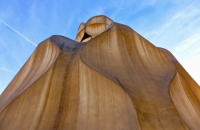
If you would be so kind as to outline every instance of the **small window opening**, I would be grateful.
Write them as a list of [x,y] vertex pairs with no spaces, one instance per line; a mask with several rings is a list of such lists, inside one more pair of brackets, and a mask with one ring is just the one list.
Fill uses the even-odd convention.
[[90,37],[91,36],[86,33],[84,33],[84,35],[82,39],[81,38],[81,42],[86,39]]

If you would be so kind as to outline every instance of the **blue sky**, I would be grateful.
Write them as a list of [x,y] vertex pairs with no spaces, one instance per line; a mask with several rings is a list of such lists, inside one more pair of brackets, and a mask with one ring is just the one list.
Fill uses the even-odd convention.
[[102,1],[86,0],[79,1],[71,0],[59,0],[55,1],[43,0],[0,0],[0,93],[2,92],[19,70],[40,42],[54,34],[61,35],[74,39],[76,35],[77,29],[81,22],[86,22],[90,17],[103,14],[109,17],[116,22],[128,25],[129,26],[155,45],[170,50],[184,67],[196,81],[200,84],[200,0],[143,0],[141,3],[141,0],[100,0]]

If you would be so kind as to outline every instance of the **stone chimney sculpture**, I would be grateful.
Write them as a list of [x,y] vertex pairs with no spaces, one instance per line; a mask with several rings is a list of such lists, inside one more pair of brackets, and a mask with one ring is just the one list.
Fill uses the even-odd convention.
[[38,45],[33,53],[4,91],[0,97],[0,130],[190,130],[200,130],[200,87],[185,70],[168,50],[161,48],[155,46],[132,29],[125,25],[117,23],[105,16],[93,16],[85,23],[80,24],[75,41],[65,37],[56,35],[49,37]]

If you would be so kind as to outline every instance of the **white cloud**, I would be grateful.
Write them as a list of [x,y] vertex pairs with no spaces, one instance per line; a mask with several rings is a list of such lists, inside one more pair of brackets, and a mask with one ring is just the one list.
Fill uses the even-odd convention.
[[4,68],[0,68],[0,70],[2,70],[10,73],[15,74],[15,72],[11,70]]
[[156,0],[146,0],[141,2],[143,3],[141,4],[146,5],[151,5],[151,6],[155,4],[156,2]]

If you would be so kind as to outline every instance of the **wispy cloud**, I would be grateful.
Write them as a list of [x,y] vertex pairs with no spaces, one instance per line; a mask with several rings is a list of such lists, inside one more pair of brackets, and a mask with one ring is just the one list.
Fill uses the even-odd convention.
[[181,32],[180,29],[184,29],[187,27],[183,26],[186,24],[189,25],[189,23],[193,17],[194,18],[197,14],[198,15],[200,11],[197,6],[196,8],[196,6],[195,3],[191,3],[191,4],[187,6],[184,10],[179,11],[175,11],[173,15],[168,16],[163,25],[160,26],[162,27],[157,30],[155,32],[155,29],[152,33],[156,39],[161,36],[162,36],[167,32],[168,32],[170,28],[170,31],[171,35],[173,34],[171,33],[176,34]]
[[[191,55],[192,50],[194,50],[194,47],[199,47],[200,38],[200,16],[200,10],[195,2],[191,2],[193,3],[186,3],[180,7],[175,7],[177,8],[174,7],[167,12],[171,12],[168,14],[160,20],[162,22],[156,22],[158,23],[149,28],[151,30],[144,30],[143,32],[145,37],[151,41],[151,42],[157,46],[161,46],[172,51],[175,56],[180,58],[181,57],[185,58],[185,56]],[[181,8],[182,7],[184,7],[184,10]]]
[[[138,3],[136,0],[111,0],[111,4],[107,4],[110,6],[107,8],[112,8],[110,9],[115,10],[114,12],[113,10],[110,16],[113,20],[117,20],[119,22],[127,19],[128,17],[129,19],[129,16],[137,12],[143,8],[142,6],[141,8],[141,4],[143,7],[142,3]],[[136,6],[134,6],[139,4],[140,6],[140,7]]]
[[2,70],[10,73],[15,74],[15,72],[11,70],[4,68],[0,68],[0,70]]
[[13,31],[18,35],[30,43],[35,46],[37,46],[37,44],[36,44],[22,34],[12,27],[2,20],[0,18],[0,23],[1,23],[5,26],[12,30]]
[[[199,48],[195,48],[199,46],[200,38],[200,34],[199,34],[200,32],[196,34],[189,37],[178,44],[173,51],[173,54],[177,56],[179,57],[177,58],[181,58],[181,57],[185,59],[186,59],[185,55],[187,55],[187,57],[188,57],[197,53],[200,53],[199,49],[200,49],[200,48]],[[192,52],[190,51],[193,50]],[[190,52],[192,53],[189,53]]]

